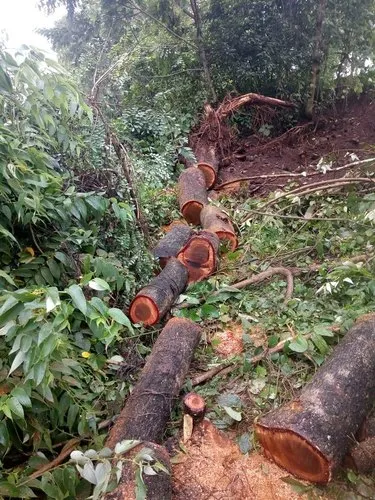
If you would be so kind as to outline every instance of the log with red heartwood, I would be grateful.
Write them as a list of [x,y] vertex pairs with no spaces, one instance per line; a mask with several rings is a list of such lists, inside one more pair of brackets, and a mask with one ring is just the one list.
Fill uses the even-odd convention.
[[168,261],[172,257],[176,257],[181,250],[187,243],[191,237],[195,233],[190,227],[185,224],[175,224],[170,231],[161,239],[155,247],[152,252],[154,256],[158,259],[161,267],[164,268]]
[[130,305],[129,314],[130,318],[133,323],[142,323],[147,326],[153,325],[159,322],[170,309],[177,298],[186,287],[188,279],[188,268],[176,258],[171,257],[166,265],[159,275],[154,278],[147,286],[140,290]]
[[205,401],[202,396],[193,392],[189,392],[183,399],[184,413],[189,415],[193,418],[195,422],[199,422],[203,419],[206,412],[206,406]]
[[238,247],[238,242],[236,234],[233,226],[227,214],[218,208],[212,205],[206,205],[202,210],[200,216],[203,229],[216,233],[220,240],[229,241],[231,250],[233,251]]
[[204,175],[207,189],[210,189],[216,183],[218,171],[218,167],[219,163],[216,155],[215,146],[208,144],[198,144],[195,149],[195,153],[197,160],[197,165]]
[[[158,444],[162,439],[166,425],[169,420],[175,399],[180,391],[189,368],[195,349],[199,342],[201,335],[201,328],[191,320],[179,318],[173,318],[166,325],[156,341],[138,380],[133,390],[129,396],[121,413],[110,432],[105,446],[113,450],[116,445],[124,440],[139,440],[143,443],[126,455],[119,484],[115,491],[106,495],[106,500],[136,500],[136,483],[137,467],[134,460],[136,454],[142,453],[142,448],[149,448],[149,453],[170,472],[171,467],[166,449]],[[161,472],[155,475],[144,475],[147,488],[147,500],[169,500],[172,494],[171,481],[171,475]]]
[[375,396],[375,319],[357,322],[335,349],[332,355],[317,372],[295,400],[261,418],[256,425],[256,432],[266,455],[294,475],[302,479],[323,484],[331,480],[333,473],[341,463],[359,427],[372,406]]
[[200,213],[202,209],[208,202],[205,179],[204,174],[196,167],[190,167],[181,173],[178,183],[179,200],[180,210],[186,221],[195,225],[199,225],[200,221]]
[[215,233],[208,231],[202,231],[195,235],[194,235],[180,252],[177,257],[188,269],[188,283],[196,282],[206,278],[212,274],[216,270],[218,263],[218,253],[220,240]]

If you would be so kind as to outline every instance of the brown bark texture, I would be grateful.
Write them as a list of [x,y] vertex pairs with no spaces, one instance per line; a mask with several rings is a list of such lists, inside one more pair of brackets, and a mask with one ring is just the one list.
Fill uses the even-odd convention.
[[336,348],[331,356],[318,371],[296,399],[262,418],[256,425],[256,432],[267,456],[299,478],[318,483],[326,483],[331,479],[334,472],[341,463],[355,435],[372,405],[375,397],[375,320],[371,319],[356,324],[346,335]]
[[233,251],[238,247],[238,242],[236,234],[233,225],[230,220],[228,216],[223,211],[216,207],[211,205],[206,205],[202,210],[200,216],[203,229],[213,232],[218,236],[220,240],[229,241],[231,250]]
[[172,318],[166,325],[157,339],[138,381],[126,402],[125,406],[110,432],[106,444],[111,450],[119,442],[125,439],[135,439],[160,443],[176,397],[181,389],[192,359],[194,351],[199,342],[201,334],[201,328],[189,319]]
[[158,243],[155,247],[152,252],[154,256],[158,259],[161,267],[164,268],[168,260],[172,257],[176,257],[180,251],[187,243],[191,237],[195,232],[188,226],[184,224],[180,224],[174,226]]
[[169,474],[159,470],[156,475],[149,475],[143,474],[143,479],[147,491],[146,496],[147,500],[168,500],[172,498],[172,486],[171,475],[172,469],[168,452],[164,447],[150,442],[144,442],[139,445],[125,454],[126,461],[123,465],[121,477],[117,488],[110,493],[106,494],[105,500],[137,500],[137,483],[136,479],[139,468],[137,464],[137,454],[141,452],[144,448],[151,450],[152,456],[155,460],[161,463],[169,472]]
[[160,321],[169,310],[177,298],[187,285],[188,277],[188,269],[178,259],[171,257],[165,267],[158,276],[151,280],[151,282],[138,293],[131,303],[129,311],[129,316],[133,323],[142,323],[148,326],[153,325]]
[[351,449],[346,458],[346,463],[347,467],[353,469],[362,474],[366,474],[375,470],[375,437],[371,437],[361,442],[355,444]]
[[190,167],[181,173],[178,183],[179,197],[179,203],[181,212],[187,222],[197,225],[200,223],[200,213],[203,206],[207,205],[208,201],[205,180],[204,174],[196,167]]
[[192,237],[178,255],[178,259],[188,268],[188,283],[200,281],[208,277],[217,269],[218,261],[218,253],[220,241],[218,237],[215,233],[208,231],[202,231]]
[[196,147],[195,153],[197,160],[197,165],[204,175],[207,189],[210,189],[216,183],[219,165],[215,150],[215,146],[206,144],[201,144]]
[[206,406],[205,401],[202,396],[194,392],[190,392],[184,397],[183,402],[184,412],[192,417],[197,422],[203,419],[206,412]]

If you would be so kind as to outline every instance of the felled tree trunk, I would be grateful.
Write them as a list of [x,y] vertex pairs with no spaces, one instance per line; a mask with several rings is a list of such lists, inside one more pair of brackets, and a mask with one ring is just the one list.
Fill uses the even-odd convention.
[[211,205],[207,205],[202,209],[200,217],[201,217],[201,222],[203,229],[216,233],[220,240],[226,240],[230,242],[230,247],[233,252],[238,246],[238,242],[233,225],[227,215],[217,207]]
[[145,287],[139,292],[133,300],[130,306],[129,313],[130,318],[133,323],[142,323],[148,326],[158,323],[170,309],[177,298],[187,285],[188,277],[188,269],[178,259],[171,257],[162,272],[157,276]]
[[172,257],[176,257],[180,251],[187,243],[191,237],[195,232],[188,226],[184,224],[180,224],[173,227],[158,243],[152,252],[154,256],[158,259],[161,267],[164,268],[168,261]]
[[199,225],[200,221],[200,213],[202,209],[208,202],[205,180],[203,173],[197,167],[190,167],[181,173],[178,183],[179,193],[179,203],[181,212],[186,221],[195,225]]
[[191,320],[179,318],[172,318],[166,325],[156,341],[138,382],[126,402],[125,406],[110,433],[106,443],[107,447],[114,448],[117,443],[125,439],[136,439],[146,441],[161,442],[166,424],[170,418],[170,414],[174,401],[182,386],[190,365],[194,351],[200,339],[201,328]]
[[188,268],[188,283],[196,282],[206,278],[216,270],[218,262],[218,252],[220,240],[216,234],[209,231],[201,231],[201,232],[193,236],[181,251],[177,258]]
[[205,179],[207,189],[210,189],[215,183],[217,178],[218,168],[218,159],[217,159],[214,146],[204,144],[197,147],[196,152],[197,164],[199,169],[204,173]]
[[367,416],[356,436],[356,438],[345,459],[345,465],[350,468],[355,470],[361,474],[365,474],[375,470],[375,412],[371,412],[373,413]]
[[372,406],[375,396],[375,318],[357,324],[345,337],[335,349],[332,356],[317,372],[310,382],[295,400],[263,417],[256,425],[256,432],[267,456],[299,478],[318,483],[327,483],[345,455],[359,427]]

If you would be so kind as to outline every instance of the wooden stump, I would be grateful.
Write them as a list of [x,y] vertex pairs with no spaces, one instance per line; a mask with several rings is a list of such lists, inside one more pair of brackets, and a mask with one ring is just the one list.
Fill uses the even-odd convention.
[[187,243],[191,237],[195,232],[188,226],[184,224],[178,224],[173,227],[158,243],[152,252],[154,256],[158,259],[161,267],[164,268],[168,261],[172,257],[176,257],[180,251]]
[[205,180],[203,173],[197,167],[190,167],[181,173],[178,183],[179,195],[179,203],[181,212],[186,221],[195,225],[199,225],[200,221],[200,213],[202,209],[208,202]]
[[371,407],[375,398],[375,319],[370,319],[356,324],[334,350],[333,354],[317,372],[295,400],[263,417],[256,425],[256,432],[267,456],[296,476],[305,480],[318,483],[327,483],[347,452],[353,438]]
[[233,225],[228,217],[223,211],[216,207],[211,205],[206,205],[202,210],[200,215],[201,223],[203,229],[216,233],[220,240],[229,242],[231,250],[233,251],[238,247],[238,242]]
[[202,396],[194,392],[190,392],[185,396],[183,400],[184,412],[192,417],[196,423],[203,419],[206,412],[206,406],[205,401]]
[[204,173],[205,179],[207,189],[210,189],[216,183],[218,171],[218,160],[216,156],[215,147],[211,145],[201,145],[197,147],[196,154],[198,168]]
[[136,385],[127,400],[125,406],[110,432],[106,444],[108,448],[114,448],[117,443],[125,439],[135,439],[160,443],[163,437],[164,430],[170,416],[174,401],[180,391],[188,371],[193,354],[201,335],[201,328],[189,319],[173,318],[167,324],[157,339],[150,355]]
[[181,251],[177,258],[188,268],[188,283],[196,282],[206,278],[216,270],[218,262],[218,251],[220,241],[216,234],[209,231],[201,231],[201,232],[193,236]]
[[177,298],[187,285],[188,277],[188,268],[176,258],[171,257],[162,272],[157,276],[145,287],[139,292],[133,300],[130,306],[129,313],[130,318],[133,323],[142,323],[148,326],[158,323],[169,310]]

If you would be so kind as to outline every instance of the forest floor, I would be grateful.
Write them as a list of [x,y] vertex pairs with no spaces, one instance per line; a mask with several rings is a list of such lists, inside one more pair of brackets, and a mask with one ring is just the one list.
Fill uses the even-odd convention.
[[[337,474],[334,482],[326,487],[317,487],[296,479],[264,458],[252,432],[253,421],[277,405],[290,400],[307,381],[359,315],[374,312],[375,274],[373,255],[375,240],[369,214],[375,207],[374,190],[364,186],[304,195],[274,203],[263,213],[265,202],[272,201],[276,190],[295,186],[294,182],[310,183],[351,174],[358,175],[356,168],[333,173],[330,169],[375,156],[375,103],[366,97],[329,112],[315,124],[303,123],[280,137],[266,140],[258,134],[233,141],[232,155],[222,161],[218,185],[227,184],[226,188],[211,194],[212,199],[220,198],[220,204],[234,220],[239,233],[240,246],[235,252],[227,251],[222,257],[219,271],[209,280],[190,286],[172,313],[201,323],[204,328],[204,341],[197,354],[185,390],[197,390],[207,401],[209,421],[198,425],[191,436],[181,442],[182,418],[176,414],[169,428],[169,446],[173,451],[175,500],[247,499],[264,500],[306,498],[354,499],[375,498],[375,474],[366,477],[344,469]],[[229,285],[265,270],[271,266],[306,267],[306,273],[294,279],[293,299],[284,301],[286,282],[281,276],[236,292]],[[196,377],[210,368],[231,367],[197,385]],[[268,349],[286,341],[291,341],[287,347],[270,355]],[[368,254],[358,264],[352,264],[348,260],[361,254]],[[321,265],[317,273],[308,271],[309,266]],[[305,172],[314,176],[283,177]],[[260,177],[281,174],[281,178]],[[250,177],[250,181],[231,182]]]

